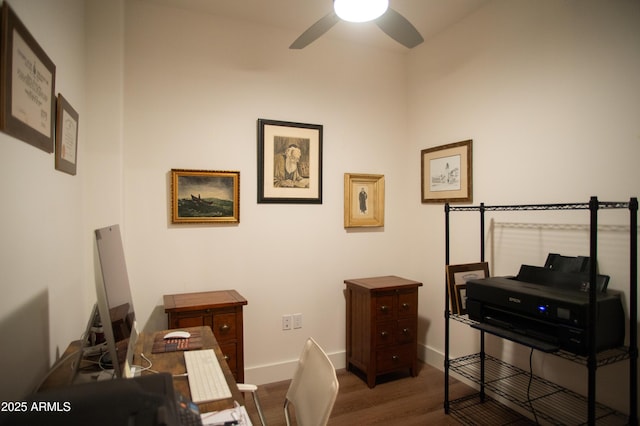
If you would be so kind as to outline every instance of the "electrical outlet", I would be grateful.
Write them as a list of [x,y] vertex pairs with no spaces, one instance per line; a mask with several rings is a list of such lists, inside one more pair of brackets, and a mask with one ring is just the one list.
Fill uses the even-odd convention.
[[302,314],[300,313],[296,313],[298,314],[293,314],[293,327],[294,329],[298,329],[302,328]]
[[292,315],[287,314],[282,316],[282,330],[291,330],[292,328]]

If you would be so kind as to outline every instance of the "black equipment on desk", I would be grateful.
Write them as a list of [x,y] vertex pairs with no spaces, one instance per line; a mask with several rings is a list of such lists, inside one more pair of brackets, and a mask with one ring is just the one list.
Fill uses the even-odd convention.
[[[187,424],[202,424],[197,406],[186,401],[174,391],[172,374],[161,373],[126,379],[119,379],[93,382],[52,389],[35,394],[19,404],[20,409],[9,414],[0,412],[0,426],[15,425],[62,425],[66,426],[73,425],[111,426],[117,425],[154,426],[181,426]],[[184,423],[185,417],[197,423]]]
[[[583,270],[588,268],[588,257],[572,263],[580,266],[578,272],[571,268],[552,268],[551,254],[545,267],[523,265],[517,277],[493,277],[471,280],[466,283],[467,307],[469,318],[479,322],[474,327],[547,352],[552,352],[560,349],[579,355],[587,355],[591,337],[589,331],[589,274]],[[608,276],[598,275],[596,280],[597,290],[596,294],[595,345],[597,352],[624,345],[625,319],[620,292],[606,291]]]

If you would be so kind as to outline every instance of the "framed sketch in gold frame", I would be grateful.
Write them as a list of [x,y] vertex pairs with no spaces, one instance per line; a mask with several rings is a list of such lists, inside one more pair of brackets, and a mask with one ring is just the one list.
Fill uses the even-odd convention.
[[77,165],[77,151],[79,115],[75,110],[63,96],[64,95],[58,93],[56,115],[56,119],[55,162],[55,168],[72,175],[76,175]]
[[380,227],[384,226],[384,212],[385,182],[384,175],[374,174],[361,174],[345,173],[344,178],[344,228],[363,227]]
[[472,202],[472,140],[464,141],[421,150],[421,175],[422,203],[441,203]]
[[54,143],[55,81],[56,69],[55,65],[5,0],[2,5],[0,41],[0,130],[49,153],[54,152]]
[[240,217],[239,195],[240,171],[219,171],[171,169],[171,185],[172,223],[176,224],[199,223],[239,223]]
[[466,301],[462,299],[466,296],[466,284],[468,280],[485,278],[489,277],[489,269],[487,261],[486,262],[472,263],[446,266],[447,286],[450,303],[450,313],[463,315],[462,314],[466,313]]

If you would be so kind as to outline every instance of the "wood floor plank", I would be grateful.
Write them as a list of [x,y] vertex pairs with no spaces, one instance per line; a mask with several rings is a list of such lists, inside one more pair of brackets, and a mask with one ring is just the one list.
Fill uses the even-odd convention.
[[[444,414],[444,373],[428,364],[420,363],[418,377],[412,377],[408,374],[399,374],[380,377],[374,389],[369,389],[363,379],[358,375],[343,369],[337,371],[340,389],[328,426],[388,426],[399,425],[404,426],[482,424],[496,425],[496,419],[504,419],[504,424],[529,424],[527,420],[520,418],[520,423],[514,423],[514,412],[496,403],[486,405],[488,424],[482,421],[484,407],[480,407],[472,416],[460,416]],[[286,426],[283,409],[284,400],[290,380],[258,386],[258,393],[268,426]],[[450,377],[450,401],[474,394],[476,390]],[[247,397],[246,404],[255,426],[260,426],[253,401]]]

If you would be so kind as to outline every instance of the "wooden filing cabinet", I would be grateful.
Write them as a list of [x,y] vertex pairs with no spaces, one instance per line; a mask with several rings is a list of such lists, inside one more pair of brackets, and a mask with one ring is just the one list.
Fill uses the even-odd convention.
[[351,370],[355,367],[366,375],[367,385],[371,388],[375,386],[377,375],[408,369],[412,376],[417,376],[417,331],[418,289],[423,283],[395,276],[376,277],[345,280],[346,290],[346,335],[347,369]]
[[164,295],[164,303],[165,311],[168,315],[168,328],[173,329],[202,326],[210,326],[217,341],[237,382],[244,383],[243,328],[243,306],[248,303],[236,290],[221,290],[204,292]]

